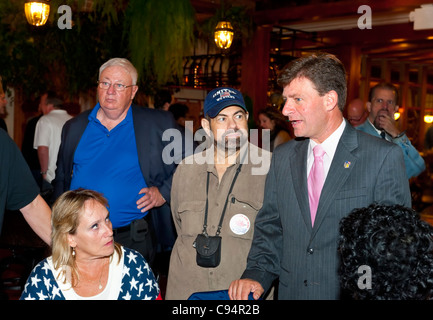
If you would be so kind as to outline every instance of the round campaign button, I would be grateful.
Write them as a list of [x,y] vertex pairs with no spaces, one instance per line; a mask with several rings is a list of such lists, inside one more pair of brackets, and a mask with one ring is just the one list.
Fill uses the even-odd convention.
[[230,228],[232,232],[238,235],[242,235],[246,234],[249,230],[251,224],[249,219],[246,215],[242,214],[236,214],[231,218],[230,223]]

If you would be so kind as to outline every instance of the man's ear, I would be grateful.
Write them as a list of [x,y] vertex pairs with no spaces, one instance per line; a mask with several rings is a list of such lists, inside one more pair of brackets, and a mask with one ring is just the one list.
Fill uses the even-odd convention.
[[201,121],[201,125],[202,127],[209,136],[210,133],[210,125],[209,120],[205,119],[207,118],[202,118]]
[[366,102],[366,106],[368,113],[371,113],[371,109],[372,105],[371,102]]
[[325,94],[325,100],[326,108],[329,112],[330,111],[337,107],[338,109],[338,95],[336,91],[332,90]]
[[131,101],[133,100],[138,90],[138,86],[137,85],[133,85],[132,88],[131,97]]

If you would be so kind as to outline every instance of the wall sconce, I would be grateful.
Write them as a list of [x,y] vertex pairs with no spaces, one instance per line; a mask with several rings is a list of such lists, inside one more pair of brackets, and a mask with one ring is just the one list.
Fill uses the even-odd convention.
[[34,0],[32,1],[27,1],[24,6],[26,18],[29,24],[36,26],[41,26],[45,24],[48,18],[50,10],[50,6],[47,1],[41,0]]
[[220,21],[217,25],[215,29],[214,36],[215,42],[218,47],[222,49],[226,49],[230,48],[231,45],[234,37],[234,30],[230,22],[226,21]]
[[404,112],[404,108],[400,107],[397,112],[394,113],[394,119],[397,120],[398,120],[403,113]]
[[427,123],[433,123],[433,115],[425,115],[424,118],[424,122]]

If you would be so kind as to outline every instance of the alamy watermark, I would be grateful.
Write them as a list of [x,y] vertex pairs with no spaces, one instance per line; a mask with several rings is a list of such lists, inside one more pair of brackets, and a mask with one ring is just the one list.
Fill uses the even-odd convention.
[[[57,25],[60,30],[66,29],[72,29],[72,8],[68,5],[60,5],[58,8],[57,13],[61,15],[58,20]],[[372,11],[370,5],[362,5],[358,7],[357,13],[362,14],[358,19],[357,25],[359,29],[372,29]]]
[[72,10],[70,6],[68,5],[62,5],[58,7],[57,13],[62,15],[58,18],[57,24],[58,28],[62,30],[65,29],[72,29]]
[[372,11],[370,6],[366,5],[362,5],[358,7],[358,11],[357,12],[358,14],[362,14],[363,15],[359,17],[358,20],[357,24],[359,29],[372,29]]
[[[169,164],[174,163],[179,164],[182,159],[182,150],[190,150],[194,155],[185,160],[191,163],[212,163],[216,160],[218,164],[219,159],[226,161],[225,157],[224,150],[229,152],[238,145],[230,146],[228,141],[227,146],[223,145],[218,148],[213,148],[214,137],[205,133],[204,130],[198,130],[194,135],[192,121],[186,121],[185,139],[182,138],[182,133],[176,129],[170,129],[165,131],[163,135],[163,141],[172,141],[163,149],[163,159],[164,163]],[[254,167],[252,174],[258,175],[267,174],[270,162],[270,154],[267,152],[259,154],[258,149],[254,149],[246,148],[247,144],[248,136],[253,144],[258,145],[258,129],[251,129],[250,134],[244,133],[240,138],[239,142],[241,153],[241,159],[247,163],[250,161],[256,165],[260,164],[260,167]],[[67,29],[72,29],[72,8],[68,5],[59,5],[57,12],[60,15],[57,24],[58,28],[62,30]],[[372,14],[371,7],[367,5],[360,5],[357,12],[363,15],[358,18],[358,29],[372,29]],[[262,130],[262,144],[265,150],[269,150],[270,142],[270,134],[269,130]],[[193,149],[193,141],[201,142],[195,151]],[[227,142],[223,139],[218,142],[224,144]],[[215,149],[219,152],[216,157],[214,155]],[[236,161],[234,159],[229,161]]]
[[[186,130],[184,135],[180,130],[174,128],[165,130],[162,136],[163,141],[169,142],[164,148],[162,154],[162,159],[165,164],[178,164],[183,161],[187,164],[221,164],[227,162],[230,164],[235,164],[238,155],[235,151],[239,150],[240,162],[244,164],[251,163],[255,166],[252,167],[252,175],[263,175],[267,174],[270,163],[271,153],[266,150],[270,144],[270,130],[262,130],[261,139],[262,145],[267,147],[263,150],[255,147],[249,148],[248,141],[257,146],[259,141],[259,129],[251,129],[249,134],[245,131],[236,131],[238,137],[235,139],[225,139],[225,136],[236,132],[233,130],[228,131],[222,130],[217,131],[218,138],[216,142],[212,132],[207,133],[202,128],[193,133],[193,121],[186,121],[185,125]],[[183,159],[183,152],[192,155]],[[199,143],[195,150],[193,150],[194,141]]]
[[372,273],[371,269],[372,268],[367,265],[361,265],[358,269],[358,274],[359,276],[357,284],[359,289],[363,290],[367,289],[367,290],[372,288]]

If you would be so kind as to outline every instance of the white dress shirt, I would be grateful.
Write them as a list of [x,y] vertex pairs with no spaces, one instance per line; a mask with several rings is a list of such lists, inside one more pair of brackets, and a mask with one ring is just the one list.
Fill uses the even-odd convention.
[[[331,165],[335,152],[346,125],[346,121],[343,120],[340,125],[321,145],[325,152],[326,152],[323,158],[324,165],[325,171],[325,181]],[[310,138],[310,143],[308,152],[307,169],[307,178],[309,174],[314,161],[313,148],[318,144],[311,139]]]

